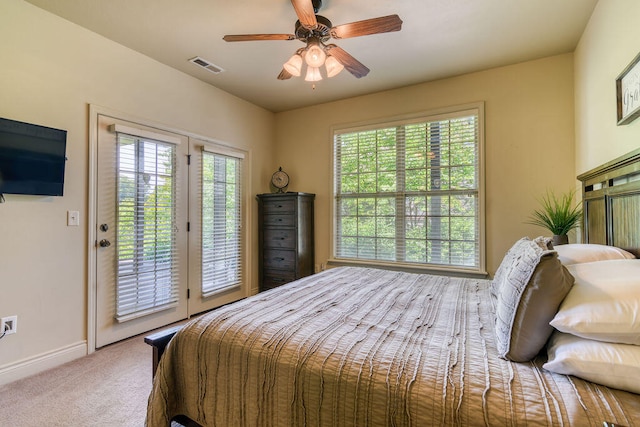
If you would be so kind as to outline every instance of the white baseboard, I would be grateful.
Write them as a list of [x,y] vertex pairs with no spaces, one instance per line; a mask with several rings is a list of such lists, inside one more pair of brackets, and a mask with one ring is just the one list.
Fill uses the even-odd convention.
[[61,348],[44,353],[9,364],[0,367],[0,386],[38,373],[61,365],[87,355],[87,341],[82,341]]

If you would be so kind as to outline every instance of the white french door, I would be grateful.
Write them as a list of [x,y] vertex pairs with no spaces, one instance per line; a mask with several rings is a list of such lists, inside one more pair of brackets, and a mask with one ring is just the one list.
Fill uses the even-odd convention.
[[245,267],[244,223],[246,219],[244,184],[243,153],[179,134],[104,115],[97,114],[97,140],[95,272],[96,296],[95,339],[97,348],[186,318],[190,316],[239,299],[247,295]]
[[191,187],[190,198],[189,271],[190,292],[189,312],[195,314],[243,298],[248,292],[246,281],[245,231],[243,226],[246,216],[246,193],[244,187],[246,171],[243,166],[245,153],[191,138],[191,155],[190,178]]
[[96,348],[186,318],[188,314],[187,301],[187,272],[188,172],[187,168],[188,138],[105,116],[98,116],[98,161],[96,227],[96,284],[97,288],[96,327]]

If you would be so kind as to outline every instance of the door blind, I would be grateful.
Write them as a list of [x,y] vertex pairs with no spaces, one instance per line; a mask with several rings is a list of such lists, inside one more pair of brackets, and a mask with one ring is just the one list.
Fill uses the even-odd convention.
[[218,292],[241,286],[242,276],[242,159],[202,150],[202,292],[205,297]]
[[168,142],[117,132],[117,261],[116,318],[121,322],[176,306],[178,299],[178,282],[176,228],[176,146]]

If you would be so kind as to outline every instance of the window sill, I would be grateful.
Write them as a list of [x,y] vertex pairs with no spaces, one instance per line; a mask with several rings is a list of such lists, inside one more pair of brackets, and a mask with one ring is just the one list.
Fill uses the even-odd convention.
[[352,266],[376,268],[415,273],[441,275],[470,278],[487,279],[489,274],[485,271],[453,267],[430,265],[425,264],[423,265],[396,263],[388,263],[377,261],[351,260],[343,259],[332,259],[327,260],[327,266]]

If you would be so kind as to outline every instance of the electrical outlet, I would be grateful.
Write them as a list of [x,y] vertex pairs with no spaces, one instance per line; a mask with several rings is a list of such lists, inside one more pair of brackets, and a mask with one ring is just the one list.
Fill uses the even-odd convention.
[[7,335],[17,333],[17,315],[15,316],[11,316],[0,319],[0,334],[4,333]]

